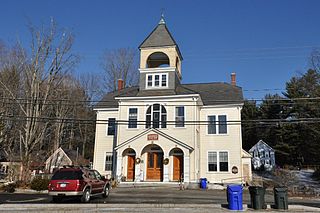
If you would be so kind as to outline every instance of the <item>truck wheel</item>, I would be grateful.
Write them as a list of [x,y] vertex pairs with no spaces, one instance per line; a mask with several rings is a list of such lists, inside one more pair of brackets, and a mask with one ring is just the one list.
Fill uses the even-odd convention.
[[82,196],[81,197],[81,202],[86,203],[90,201],[90,189],[88,188],[86,188]]
[[105,199],[106,198],[109,196],[110,190],[109,185],[106,185],[104,188],[104,190],[102,195]]

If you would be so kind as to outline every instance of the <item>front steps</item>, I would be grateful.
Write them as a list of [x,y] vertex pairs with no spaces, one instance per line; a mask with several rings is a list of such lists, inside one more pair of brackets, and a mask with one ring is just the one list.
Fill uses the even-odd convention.
[[134,187],[160,187],[165,188],[163,187],[172,188],[180,188],[180,183],[178,182],[121,182],[116,186],[120,188],[124,188],[129,187],[127,188]]

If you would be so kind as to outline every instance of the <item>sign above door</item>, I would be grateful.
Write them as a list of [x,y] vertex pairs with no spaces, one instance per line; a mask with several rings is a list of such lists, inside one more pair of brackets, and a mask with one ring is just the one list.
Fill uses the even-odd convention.
[[150,141],[158,140],[158,134],[148,134],[147,136],[147,140]]

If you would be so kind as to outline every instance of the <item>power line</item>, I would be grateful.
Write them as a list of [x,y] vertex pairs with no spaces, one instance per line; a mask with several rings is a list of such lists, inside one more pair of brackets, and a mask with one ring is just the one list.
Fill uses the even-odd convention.
[[[310,97],[308,98],[282,98],[260,99],[256,99],[234,100],[206,100],[204,104],[199,104],[194,101],[182,100],[172,100],[174,101],[169,100],[158,102],[160,101],[148,100],[133,100],[134,104],[118,104],[118,102],[113,100],[108,100],[98,101],[96,102],[100,104],[99,108],[104,108],[103,104],[111,103],[115,105],[114,107],[117,108],[120,106],[132,106],[130,107],[139,106],[149,106],[153,104],[157,103],[164,106],[202,106],[212,105],[235,104],[247,102],[262,102],[266,105],[288,105],[311,104],[318,104],[320,100],[320,97]],[[31,99],[20,98],[18,99],[7,98],[8,101],[0,100],[0,103],[5,104],[15,105],[19,104],[26,105],[45,105],[62,107],[63,106],[85,106],[89,108],[95,108],[95,105],[83,105],[86,104],[90,104],[92,101],[80,101],[82,100],[77,101],[64,99],[60,99],[46,100],[46,103],[41,103],[45,100],[38,99],[33,101],[27,101]],[[177,103],[175,104],[169,104],[171,103]],[[186,104],[191,103],[193,104]]]
[[[308,123],[320,123],[320,118],[297,118],[293,119],[263,119],[241,120],[227,120],[222,122],[218,121],[210,122],[206,120],[197,120],[199,121],[191,120],[185,120],[184,123],[186,125],[206,125],[213,124],[217,125],[222,124],[231,125],[252,124],[270,124],[274,123],[278,125],[281,124],[285,124]],[[0,120],[11,121],[20,120],[25,121],[46,122],[68,123],[79,122],[84,122],[100,124],[108,124],[108,120],[102,119],[88,119],[68,118],[46,117],[24,116],[17,116],[13,117],[7,116],[1,116]],[[137,120],[133,121],[127,120],[118,120],[115,122],[119,125],[127,125],[133,122],[139,125],[144,125],[148,123],[158,123],[159,125],[164,122],[168,125],[175,125],[182,122],[178,121],[169,120],[165,121],[155,121]]]

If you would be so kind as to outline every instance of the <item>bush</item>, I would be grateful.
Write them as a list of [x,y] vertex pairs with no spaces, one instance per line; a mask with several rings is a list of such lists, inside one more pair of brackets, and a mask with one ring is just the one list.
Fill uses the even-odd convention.
[[313,174],[312,177],[313,179],[320,180],[320,169],[316,169]]
[[33,179],[30,184],[30,188],[37,191],[46,190],[48,189],[48,185],[50,181],[50,180],[46,178],[36,177],[34,178]]
[[15,192],[16,185],[14,184],[16,183],[11,183],[9,184],[4,186],[4,192],[8,192],[11,193]]

